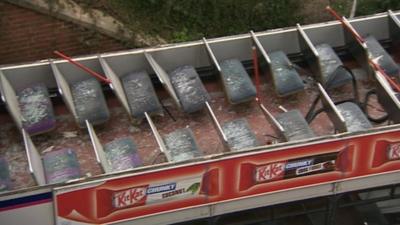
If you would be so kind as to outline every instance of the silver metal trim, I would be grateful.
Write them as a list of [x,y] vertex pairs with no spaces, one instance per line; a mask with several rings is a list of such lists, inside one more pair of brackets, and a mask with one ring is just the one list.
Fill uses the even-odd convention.
[[300,34],[300,35],[303,39],[307,45],[310,50],[311,50],[315,57],[319,58],[319,54],[312,42],[308,36],[300,25],[301,24],[296,24],[297,29]]
[[255,33],[251,30],[250,33],[252,39],[256,47],[261,53],[268,64],[271,64],[271,60],[266,51],[260,42]]
[[216,129],[219,134],[219,135],[222,139],[222,140],[227,147],[228,145],[228,141],[219,122],[207,100],[205,103],[207,108],[207,112],[208,112]]
[[160,134],[151,118],[148,114],[147,112],[143,113],[145,114],[146,119],[148,122],[155,138],[157,143],[159,146],[161,152],[164,153],[167,158],[169,162],[171,162],[171,158],[169,154],[165,144]]
[[215,55],[212,50],[208,42],[204,36],[202,40],[206,48],[208,54],[212,62],[216,68],[218,72],[221,72],[221,68],[218,61],[215,56]]
[[347,132],[346,124],[344,119],[340,112],[338,110],[336,106],[323,87],[320,83],[317,83],[317,85],[321,95],[321,100],[323,104],[324,107],[328,107],[329,109],[330,110],[326,113],[329,115],[331,115],[330,117],[336,128],[341,132]]

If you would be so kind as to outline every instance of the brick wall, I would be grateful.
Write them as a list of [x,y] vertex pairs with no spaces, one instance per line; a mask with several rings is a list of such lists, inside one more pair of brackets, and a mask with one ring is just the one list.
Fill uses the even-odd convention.
[[55,49],[72,56],[127,49],[120,41],[72,23],[56,19],[53,17],[43,14],[5,2],[0,2],[0,65],[5,64],[33,61],[50,58],[56,58],[52,53]]

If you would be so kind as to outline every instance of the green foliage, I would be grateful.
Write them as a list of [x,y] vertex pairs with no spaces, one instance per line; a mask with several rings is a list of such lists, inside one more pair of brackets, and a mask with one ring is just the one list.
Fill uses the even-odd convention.
[[359,0],[359,4],[357,10],[357,15],[366,15],[380,12],[384,12],[388,10],[389,9],[395,10],[400,9],[400,1],[398,0]]
[[336,11],[342,15],[348,16],[350,12],[352,5],[352,1],[346,0],[336,0],[331,2],[331,7],[336,10]]
[[258,31],[268,29],[295,25],[296,22],[301,22],[301,18],[295,14],[298,6],[301,2],[294,0],[196,0],[166,0],[162,1],[152,0],[115,0],[108,3],[114,12],[118,12],[118,17],[131,26],[133,30],[140,29],[149,34],[157,34],[169,41],[185,41],[202,38],[202,36],[211,37],[221,36],[248,32],[251,29]]
[[[368,15],[386,11],[389,9],[396,10],[400,9],[400,0],[358,0],[357,5],[356,16]],[[331,6],[340,13],[347,16],[349,15],[352,5],[353,0],[336,0],[331,2]]]
[[[302,1],[294,0],[111,0],[74,0],[87,8],[96,8],[104,11],[119,19],[134,32],[138,31],[149,36],[158,36],[164,39],[168,42],[180,42],[199,39],[204,36],[208,38],[242,33],[246,33],[250,30],[258,31],[289,26],[293,26],[304,21],[300,15],[307,16],[311,14],[316,21],[320,20],[333,19],[323,10],[307,11],[313,3],[321,5],[323,2],[315,0],[306,0]],[[385,11],[388,9],[400,9],[400,0],[358,0],[356,16],[376,13]],[[329,0],[329,4],[341,14],[347,16],[349,15],[353,0]]]

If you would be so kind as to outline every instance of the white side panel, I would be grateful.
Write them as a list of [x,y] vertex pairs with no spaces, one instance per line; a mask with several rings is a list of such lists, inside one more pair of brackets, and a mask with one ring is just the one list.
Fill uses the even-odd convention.
[[373,36],[378,40],[384,40],[390,38],[389,36],[389,32],[388,19],[386,13],[383,14],[375,17],[376,18],[370,17],[368,17],[352,19],[350,21],[351,24],[358,33],[362,36],[372,35]]
[[76,110],[74,105],[73,103],[73,99],[71,91],[69,85],[67,81],[61,73],[55,63],[51,61],[50,64],[57,83],[58,89],[63,98],[65,103],[76,119],[77,117]]
[[53,205],[52,201],[47,203],[44,203],[36,205],[8,210],[0,212],[0,223],[3,225],[54,225],[55,223],[54,218]]
[[324,80],[323,77],[323,72],[321,67],[321,63],[319,54],[309,36],[299,24],[297,24],[297,30],[299,34],[299,38],[298,40],[300,47],[305,59],[308,63],[309,64],[312,71],[320,82]]
[[208,40],[208,42],[212,48],[214,54],[216,58],[220,61],[222,61],[228,59],[234,58],[238,59],[242,61],[251,59],[252,57],[252,53],[251,49],[252,45],[252,41],[250,37],[250,35],[246,34],[247,35],[243,38],[239,38],[230,40],[223,41],[219,40],[211,40],[213,39]]
[[270,67],[271,61],[268,55],[260,41],[256,35],[253,31],[250,31],[250,34],[254,44],[256,46],[257,50],[261,52],[261,54],[266,62]]
[[387,13],[388,15],[390,36],[393,41],[399,41],[400,39],[400,21],[398,17],[390,10],[389,9]]
[[171,157],[168,152],[165,144],[160,134],[151,118],[146,111],[145,114],[146,119],[150,126],[153,134],[155,138],[161,152],[164,153],[168,161],[171,162]]
[[93,127],[88,120],[85,120],[86,124],[89,134],[95,153],[97,162],[100,163],[101,166],[104,172],[108,173],[112,172],[110,165],[107,162],[107,160],[104,152],[103,147]]
[[127,112],[131,115],[130,108],[129,109],[127,98],[124,91],[121,80],[119,78],[114,72],[107,62],[103,57],[99,56],[99,60],[103,70],[107,78],[111,80],[110,86],[113,91]]
[[388,81],[387,81],[382,73],[378,71],[375,71],[375,77],[376,79],[385,91],[392,101],[393,105],[397,107],[400,111],[400,102],[398,98],[396,97],[395,93],[392,89]]
[[276,32],[272,31],[272,35],[265,32],[261,32],[256,34],[258,39],[263,47],[268,52],[278,51],[282,51],[286,53],[287,54],[299,53],[301,51],[298,40],[299,39],[298,31],[297,33],[296,29],[290,28],[292,29],[279,29],[281,30]]
[[26,152],[27,154],[28,161],[30,172],[34,174],[33,175],[38,185],[45,185],[46,183],[43,164],[39,153],[32,141],[28,133],[23,129],[22,130],[23,138]]
[[210,60],[214,65],[219,73],[220,71],[221,73],[221,69],[219,63],[208,42],[206,39],[207,38],[202,37],[204,38],[202,39],[208,54],[210,58]]
[[344,119],[340,112],[338,110],[336,106],[325,90],[320,83],[317,83],[320,94],[322,103],[330,119],[334,125],[336,129],[340,132],[347,132],[347,127]]
[[8,109],[14,120],[19,128],[22,128],[22,123],[21,118],[22,118],[21,114],[17,97],[15,91],[6,77],[0,69],[0,84],[1,88],[0,88],[2,96],[3,96]]
[[[369,55],[366,43],[360,43],[358,39],[355,37],[353,33],[357,33],[362,36],[365,35],[361,32],[358,31],[360,30],[355,29],[353,25],[355,23],[350,23],[347,19],[343,17],[343,20],[346,25],[347,28],[343,27],[346,43],[348,47],[349,51],[357,61],[370,76],[374,75],[373,74],[373,70],[369,64]],[[388,26],[386,23],[385,25],[381,25],[384,26]],[[352,30],[354,31],[349,31]]]
[[173,99],[175,103],[178,107],[181,107],[180,102],[170,80],[168,75],[165,71],[157,62],[150,53],[144,52],[145,56],[152,68],[158,77],[160,81],[165,88],[169,94]]
[[338,24],[336,23],[334,24],[327,24],[326,26],[320,27],[316,29],[312,26],[305,28],[304,29],[308,36],[314,45],[317,45],[325,43],[328,44],[333,47],[341,47],[345,45],[344,35],[342,27]]
[[283,127],[280,124],[275,118],[267,109],[263,104],[260,104],[259,106],[262,112],[265,117],[273,127],[278,133],[283,134],[285,131]]
[[205,104],[206,102],[207,111],[212,121],[215,128],[225,147],[229,148],[228,141],[218,120],[209,103],[209,102],[206,101]]
[[314,57],[319,57],[319,55],[313,43],[307,34],[304,30],[300,25],[301,24],[297,24],[297,29],[300,35],[300,37],[299,39],[301,44],[300,45],[302,51],[308,50],[312,52]]

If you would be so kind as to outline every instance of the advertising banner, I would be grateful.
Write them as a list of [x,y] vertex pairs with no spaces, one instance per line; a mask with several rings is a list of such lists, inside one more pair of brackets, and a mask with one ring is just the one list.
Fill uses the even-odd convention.
[[117,178],[111,178],[90,185],[84,183],[69,187],[62,187],[55,192],[57,224],[104,224],[133,219],[154,214],[166,212],[223,201],[252,196],[328,182],[397,170],[400,170],[400,131],[383,131],[379,133],[361,135],[354,137],[326,140],[294,146],[283,147],[278,149],[244,153],[214,160],[206,160],[202,162],[154,171],[148,171]]

